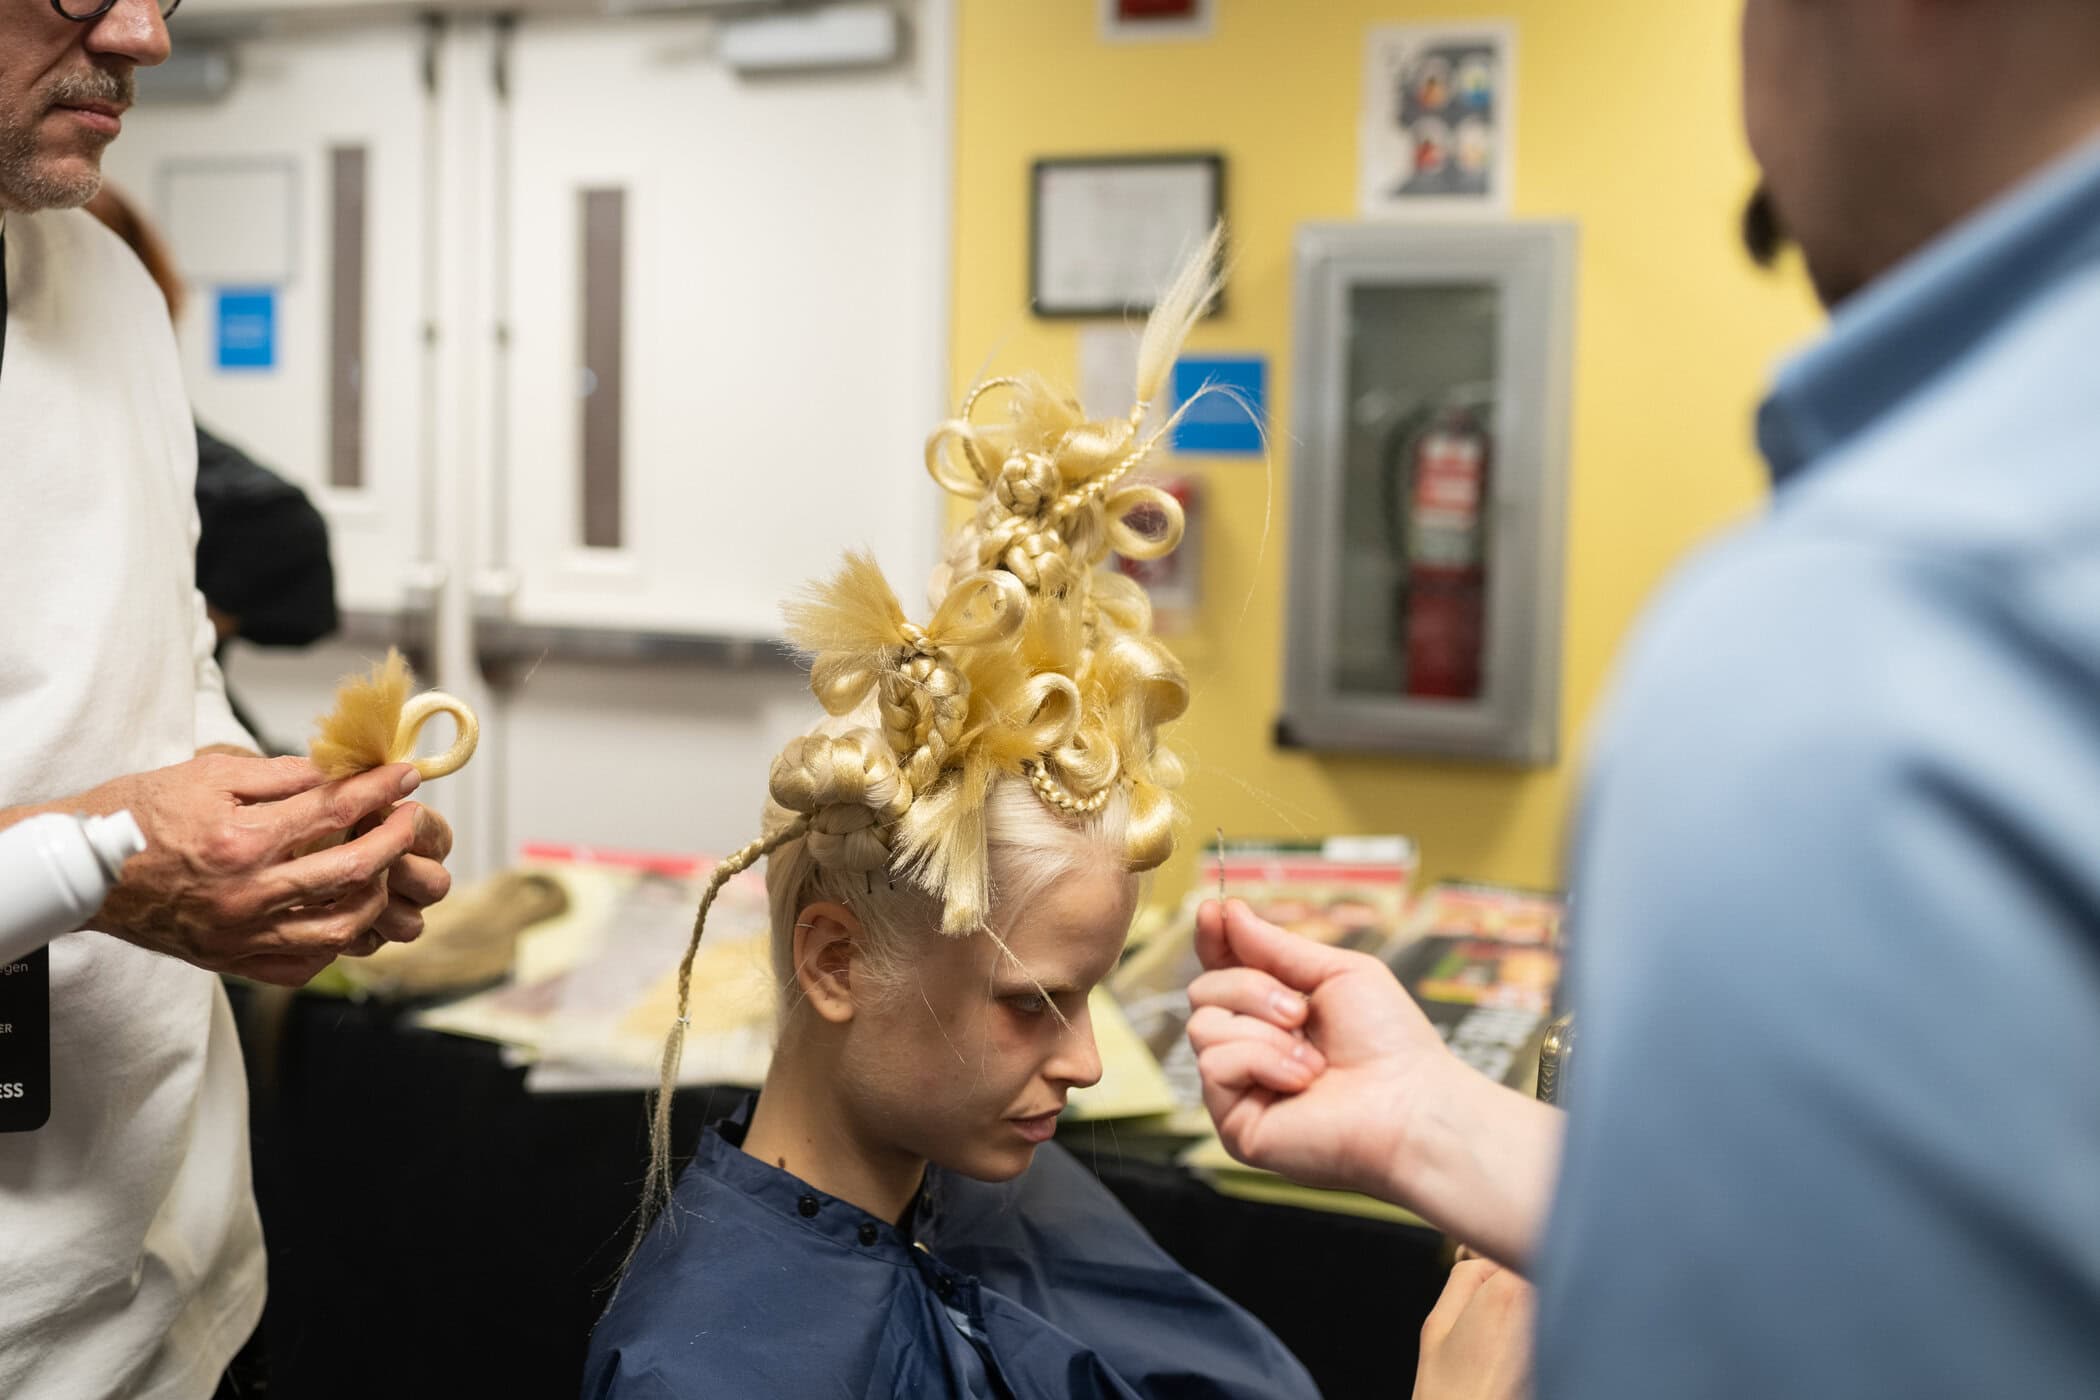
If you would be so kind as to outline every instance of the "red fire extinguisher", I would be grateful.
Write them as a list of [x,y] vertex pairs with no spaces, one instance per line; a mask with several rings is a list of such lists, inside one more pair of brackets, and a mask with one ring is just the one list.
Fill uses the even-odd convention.
[[1480,695],[1486,585],[1485,513],[1491,453],[1490,437],[1471,409],[1455,407],[1443,410],[1414,443],[1405,498],[1407,502],[1405,602],[1401,617],[1405,694],[1422,698],[1473,699]]

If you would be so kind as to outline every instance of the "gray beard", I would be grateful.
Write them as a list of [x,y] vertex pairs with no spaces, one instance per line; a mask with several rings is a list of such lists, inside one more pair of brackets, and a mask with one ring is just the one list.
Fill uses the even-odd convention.
[[53,106],[92,100],[127,104],[133,100],[135,86],[132,72],[93,68],[59,79],[35,106],[35,115],[20,126],[0,124],[0,207],[28,212],[79,207],[93,197],[102,184],[99,168],[74,175],[63,175],[43,167],[37,152],[37,125]]
[[36,156],[33,133],[10,131],[0,135],[0,208],[29,212],[80,207],[93,197],[101,185],[99,170],[78,175],[62,176],[42,168]]

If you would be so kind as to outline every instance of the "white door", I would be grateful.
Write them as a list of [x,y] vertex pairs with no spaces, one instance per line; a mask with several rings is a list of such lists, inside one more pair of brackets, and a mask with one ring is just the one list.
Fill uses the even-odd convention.
[[[329,518],[341,606],[362,612],[398,609],[406,583],[433,554],[424,427],[427,158],[424,40],[418,27],[406,22],[240,46],[237,82],[226,99],[202,105],[141,105],[104,162],[107,172],[160,224],[189,283],[190,305],[179,328],[187,376],[199,422],[307,489]],[[222,353],[222,333],[244,334],[241,324],[221,325],[220,297],[227,292],[271,297],[274,344],[253,354]]]
[[936,494],[921,465],[924,437],[943,413],[948,202],[945,5],[906,6],[915,26],[906,59],[870,73],[738,77],[714,55],[715,21],[695,18],[588,22],[527,20],[519,30],[512,70],[507,491],[502,563],[516,573],[516,615],[534,622],[732,636],[777,636],[779,601],[846,545],[873,548],[915,598],[937,542]]
[[[328,518],[344,635],[303,652],[235,646],[227,654],[228,682],[268,742],[301,750],[341,676],[362,669],[397,640],[413,654],[422,681],[477,698],[478,683],[463,636],[449,646],[442,614],[462,569],[440,486],[452,473],[439,399],[453,402],[448,344],[437,254],[448,209],[441,175],[443,112],[429,81],[443,70],[446,41],[440,31],[408,19],[346,19],[238,41],[231,49],[236,77],[228,94],[209,103],[141,103],[104,167],[161,226],[189,283],[190,304],[177,330],[198,422],[304,488]],[[466,834],[485,830],[483,787],[472,769],[421,794]],[[229,337],[250,337],[234,349],[255,352],[256,330],[220,313],[224,294],[267,297],[270,319],[261,353],[229,353]],[[470,841],[456,864],[471,874],[487,864]],[[177,20],[176,41],[197,38]]]
[[509,328],[496,472],[499,530],[483,580],[485,609],[525,631],[524,680],[503,704],[512,761],[501,807],[514,840],[596,840],[721,851],[752,838],[771,754],[816,714],[800,672],[771,665],[626,666],[576,659],[577,647],[627,635],[638,652],[674,648],[678,638],[777,639],[780,602],[850,547],[873,548],[909,606],[919,607],[939,540],[940,502],[921,459],[924,437],[945,412],[948,287],[950,10],[947,0],[902,5],[911,36],[896,65],[866,72],[740,78],[715,53],[716,21],[701,17],[522,21],[511,58],[508,187],[500,196],[509,249],[499,317]]

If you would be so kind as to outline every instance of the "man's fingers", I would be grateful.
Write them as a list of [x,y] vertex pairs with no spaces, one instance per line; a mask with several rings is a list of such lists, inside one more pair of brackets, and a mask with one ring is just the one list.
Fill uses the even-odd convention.
[[1198,1052],[1198,1068],[1206,1084],[1230,1092],[1259,1088],[1286,1095],[1301,1092],[1313,1082],[1316,1072],[1306,1063],[1269,1045],[1249,1040],[1229,1040]]
[[333,957],[346,953],[364,939],[390,905],[386,884],[382,877],[346,893],[332,902],[302,906],[279,914],[249,941],[259,953]]
[[454,838],[451,827],[442,815],[419,804],[405,804],[414,808],[417,815],[417,836],[411,851],[413,855],[441,863],[449,857],[453,848]]
[[450,873],[437,860],[425,858],[415,853],[413,847],[389,870],[389,889],[393,896],[419,909],[438,903],[448,894],[452,883]]
[[1205,900],[1199,905],[1195,935],[1195,948],[1202,966],[1207,969],[1214,970],[1237,966],[1226,939],[1225,928],[1225,904],[1217,900]]
[[[386,810],[412,791],[420,781],[412,765],[388,764],[362,774],[309,789],[270,805],[257,815],[266,815],[268,827],[280,850],[298,849],[326,836],[353,829],[366,817]],[[413,831],[413,816],[408,819]]]
[[284,800],[323,785],[327,780],[307,759],[294,756],[267,759],[226,755],[218,758],[215,773],[226,793],[243,803],[270,803]]
[[273,954],[240,959],[223,970],[254,981],[295,988],[309,982],[333,961],[333,956],[277,955]]
[[1499,1273],[1506,1272],[1498,1262],[1474,1255],[1454,1264],[1446,1292],[1459,1294],[1462,1302]]
[[425,924],[421,908],[407,902],[396,896],[390,898],[385,908],[374,925],[373,931],[386,942],[409,943],[421,937],[425,930]]
[[1227,960],[1218,966],[1241,965],[1267,972],[1291,989],[1309,995],[1328,979],[1350,970],[1363,955],[1349,953],[1279,928],[1257,917],[1243,901],[1233,900],[1226,905],[1224,933],[1228,949]]
[[1446,1286],[1423,1325],[1422,1334],[1425,1340],[1448,1335],[1480,1289],[1501,1270],[1499,1265],[1485,1259],[1469,1259],[1457,1263],[1452,1269]]
[[1214,1046],[1240,1041],[1264,1046],[1275,1053],[1304,1065],[1316,1075],[1327,1067],[1323,1056],[1305,1039],[1258,1018],[1235,1014],[1215,1005],[1198,1008],[1188,1023],[1187,1035],[1198,1054]]
[[390,941],[379,925],[385,922],[388,911],[383,907],[378,923],[359,934],[341,950],[339,956],[351,958],[369,957]]
[[1217,1128],[1220,1140],[1234,1158],[1250,1165],[1264,1165],[1256,1160],[1255,1135],[1263,1115],[1275,1104],[1278,1096],[1270,1090],[1254,1088],[1239,1092],[1228,1092],[1206,1082],[1204,1090],[1205,1106]]
[[1500,1316],[1501,1325],[1518,1337],[1529,1340],[1533,1332],[1537,1296],[1533,1286],[1514,1271],[1504,1268],[1484,1282],[1475,1297],[1474,1306]]
[[1287,1030],[1303,1028],[1309,1014],[1309,1005],[1304,997],[1288,988],[1267,973],[1252,968],[1229,968],[1200,975],[1189,987],[1189,998],[1195,1007],[1215,1006],[1231,1012],[1259,1018]]
[[367,956],[387,941],[374,927],[386,914],[391,902],[384,880],[375,882],[352,896],[339,900],[315,921],[312,930],[316,951],[332,946],[339,956]]
[[252,913],[258,916],[299,906],[325,905],[376,881],[406,854],[415,836],[414,814],[398,808],[377,827],[345,843],[299,857],[261,873],[252,884],[261,903]]

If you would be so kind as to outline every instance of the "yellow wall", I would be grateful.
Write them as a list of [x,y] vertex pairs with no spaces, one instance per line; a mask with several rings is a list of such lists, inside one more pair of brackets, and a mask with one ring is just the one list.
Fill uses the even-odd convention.
[[[1402,831],[1422,841],[1426,875],[1554,884],[1582,736],[1628,625],[1666,572],[1697,540],[1755,508],[1763,490],[1750,440],[1750,413],[1770,363],[1816,324],[1798,274],[1768,278],[1749,270],[1734,239],[1735,217],[1753,177],[1736,121],[1734,6],[1715,0],[1439,0],[1224,0],[1210,41],[1111,46],[1098,39],[1096,0],[962,0],[958,118],[954,362],[966,380],[987,364],[1075,371],[1075,329],[1026,315],[1027,169],[1035,156],[1146,150],[1221,150],[1227,158],[1227,215],[1235,259],[1227,313],[1198,327],[1191,347],[1270,356],[1276,526],[1266,556],[1258,556],[1267,482],[1259,465],[1207,462],[1204,616],[1195,635],[1177,639],[1196,697],[1177,739],[1192,758],[1191,831],[1242,836]],[[1376,23],[1507,17],[1518,24],[1515,214],[1581,223],[1563,686],[1563,762],[1551,771],[1276,751],[1268,740],[1280,695],[1292,414],[1291,246],[1297,224],[1355,217],[1356,133],[1366,30]],[[1176,895],[1191,873],[1186,849],[1159,891]]]

